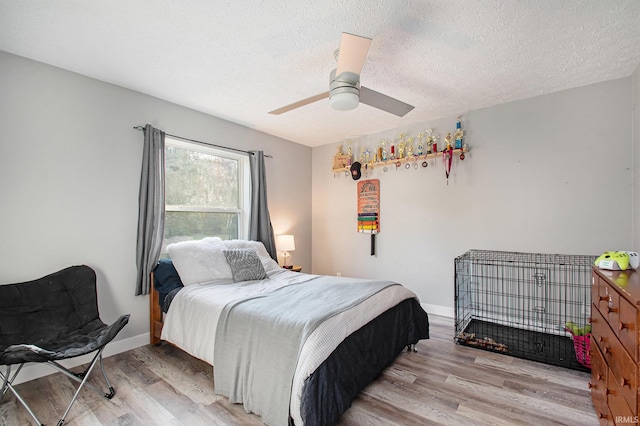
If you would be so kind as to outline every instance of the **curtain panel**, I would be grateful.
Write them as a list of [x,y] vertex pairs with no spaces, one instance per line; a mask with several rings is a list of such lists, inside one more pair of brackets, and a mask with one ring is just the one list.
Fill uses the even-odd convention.
[[251,175],[251,213],[249,227],[249,240],[261,241],[272,258],[277,262],[277,255],[273,230],[268,208],[267,197],[266,174],[263,151],[249,151],[249,156]]
[[139,195],[139,207],[136,257],[137,275],[135,295],[145,295],[150,293],[150,273],[158,261],[161,251],[164,233],[165,209],[164,175],[165,159],[165,133],[147,124],[144,129],[144,143]]

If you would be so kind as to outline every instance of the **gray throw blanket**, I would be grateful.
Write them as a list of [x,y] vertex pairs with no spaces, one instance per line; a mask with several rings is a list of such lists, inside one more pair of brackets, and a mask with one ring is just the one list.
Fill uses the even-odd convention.
[[227,396],[232,403],[243,403],[245,411],[259,414],[267,425],[288,425],[292,382],[301,348],[308,337],[322,321],[354,306],[387,287],[396,283],[385,281],[373,281],[323,276],[308,281],[284,287],[270,293],[230,303],[222,310],[217,327],[214,354],[214,377],[216,393]]

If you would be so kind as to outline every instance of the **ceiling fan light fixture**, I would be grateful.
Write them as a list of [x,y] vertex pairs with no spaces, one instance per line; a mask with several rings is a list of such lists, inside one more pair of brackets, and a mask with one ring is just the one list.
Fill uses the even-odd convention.
[[361,103],[395,115],[402,118],[415,107],[360,85],[360,76],[371,42],[369,38],[343,32],[340,47],[333,53],[338,63],[337,67],[330,72],[329,85],[329,91],[293,103],[269,112],[271,114],[278,115],[328,97],[331,109],[343,111],[355,109]]
[[343,111],[355,109],[359,103],[359,98],[358,94],[350,92],[341,92],[343,93],[332,94],[330,97],[330,106],[334,109]]

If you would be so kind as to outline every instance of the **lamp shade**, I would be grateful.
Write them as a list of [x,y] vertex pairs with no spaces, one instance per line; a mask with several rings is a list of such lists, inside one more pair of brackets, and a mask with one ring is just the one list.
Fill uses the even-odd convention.
[[293,235],[279,235],[277,241],[279,250],[282,251],[293,251],[295,250],[295,246],[294,237]]

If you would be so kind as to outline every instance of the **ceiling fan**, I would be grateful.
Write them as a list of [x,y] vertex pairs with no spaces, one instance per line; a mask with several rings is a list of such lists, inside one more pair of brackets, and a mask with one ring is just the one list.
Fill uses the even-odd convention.
[[342,33],[341,45],[334,54],[337,60],[337,68],[331,71],[329,91],[301,100],[269,112],[269,114],[278,115],[317,101],[329,97],[331,108],[339,110],[350,110],[356,108],[360,102],[390,113],[402,117],[415,107],[360,85],[360,76],[372,39],[347,33]]

